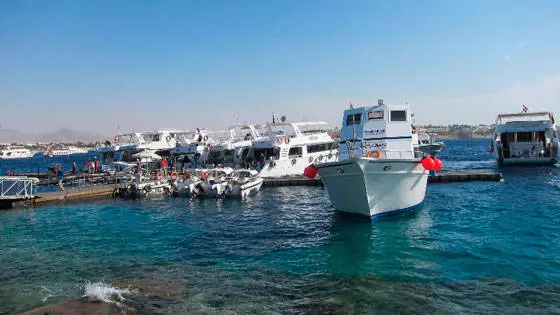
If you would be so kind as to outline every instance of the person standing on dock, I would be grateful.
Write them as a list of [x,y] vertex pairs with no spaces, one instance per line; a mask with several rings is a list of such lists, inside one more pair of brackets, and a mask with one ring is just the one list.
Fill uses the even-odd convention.
[[64,175],[64,174],[60,165],[56,165],[54,169],[54,172],[58,179],[58,185],[60,189],[60,191],[63,191],[64,193],[65,189],[63,185]]
[[94,160],[94,173],[98,173],[99,171],[98,166],[99,168],[99,163],[97,159],[97,157],[95,157]]
[[88,160],[86,164],[87,166],[88,174],[91,174],[92,166],[91,160],[92,159]]
[[75,174],[76,173],[77,165],[75,160],[73,160],[72,163],[72,174]]

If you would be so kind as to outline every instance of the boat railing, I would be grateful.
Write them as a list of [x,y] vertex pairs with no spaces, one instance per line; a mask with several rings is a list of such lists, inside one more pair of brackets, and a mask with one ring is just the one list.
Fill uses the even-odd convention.
[[422,151],[404,150],[389,150],[384,148],[380,148],[364,146],[360,145],[356,147],[352,147],[352,143],[347,142],[348,148],[349,157],[352,158],[364,157],[384,159],[415,159],[423,157],[425,155]]
[[39,179],[23,176],[2,176],[0,179],[0,199],[29,199],[33,198],[34,189],[35,190],[39,183]]

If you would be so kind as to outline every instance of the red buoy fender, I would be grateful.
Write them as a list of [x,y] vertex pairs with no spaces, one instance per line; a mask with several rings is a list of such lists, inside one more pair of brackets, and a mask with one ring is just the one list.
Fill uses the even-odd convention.
[[312,164],[308,166],[304,169],[304,176],[311,179],[315,178],[317,175],[317,168],[313,165]]
[[427,156],[429,157],[424,157],[421,161],[421,163],[425,170],[431,171],[429,170],[434,170],[435,164],[434,160],[431,157]]

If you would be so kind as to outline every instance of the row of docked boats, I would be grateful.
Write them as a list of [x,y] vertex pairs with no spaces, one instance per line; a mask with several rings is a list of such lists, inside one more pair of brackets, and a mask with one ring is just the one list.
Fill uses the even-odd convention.
[[[336,161],[338,157],[338,142],[326,131],[326,122],[275,122],[262,125],[247,124],[232,126],[225,131],[215,132],[198,129],[190,131],[165,129],[142,133],[136,132],[116,135],[113,142],[108,142],[105,146],[98,148],[103,171],[111,172],[134,165],[138,162],[147,163],[154,163],[163,159],[181,165],[181,169],[222,166],[237,169],[256,169],[261,177],[267,178],[291,176],[301,176],[308,165]],[[425,141],[426,137],[420,138],[414,133],[415,148],[421,151],[425,147],[427,154],[437,155],[444,144]]]
[[132,174],[125,184],[115,190],[114,197],[135,198],[149,197],[156,195],[163,195],[167,194],[176,197],[198,197],[221,198],[236,198],[244,200],[248,197],[255,195],[261,189],[264,180],[258,174],[255,170],[241,169],[235,170],[230,168],[199,169],[186,171],[181,174],[174,172],[168,176],[162,176],[158,173],[154,178],[149,170],[139,167],[135,167]]
[[222,132],[212,132],[202,129],[189,131],[166,129],[142,133],[138,132],[116,135],[112,143],[98,149],[103,170],[111,172],[123,167],[134,166],[137,162],[152,163],[164,159],[168,162],[175,163],[183,169],[213,168],[218,166],[236,169],[253,169],[258,171],[260,177],[278,177],[302,175],[305,167],[317,161],[334,161],[337,157],[337,144],[328,133],[323,122],[277,122],[264,125],[245,124],[233,126]]

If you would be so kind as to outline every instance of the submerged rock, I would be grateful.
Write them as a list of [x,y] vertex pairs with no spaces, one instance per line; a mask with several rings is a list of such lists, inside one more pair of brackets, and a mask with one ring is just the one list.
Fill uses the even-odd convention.
[[315,299],[311,300],[303,300],[296,304],[295,309],[295,313],[324,315],[327,314],[342,314],[347,313],[342,303],[336,301],[324,299]]
[[186,289],[187,281],[185,280],[174,280],[162,278],[156,278],[152,279],[144,278],[125,278],[114,281],[111,285],[117,288],[129,290],[131,294],[152,298],[157,298],[167,300],[175,300],[181,298]]
[[71,314],[76,315],[113,315],[111,314],[120,315],[136,315],[137,313],[136,309],[121,304],[109,303],[97,301],[93,302],[79,300],[75,300],[46,306],[25,312],[23,315],[67,315]]

